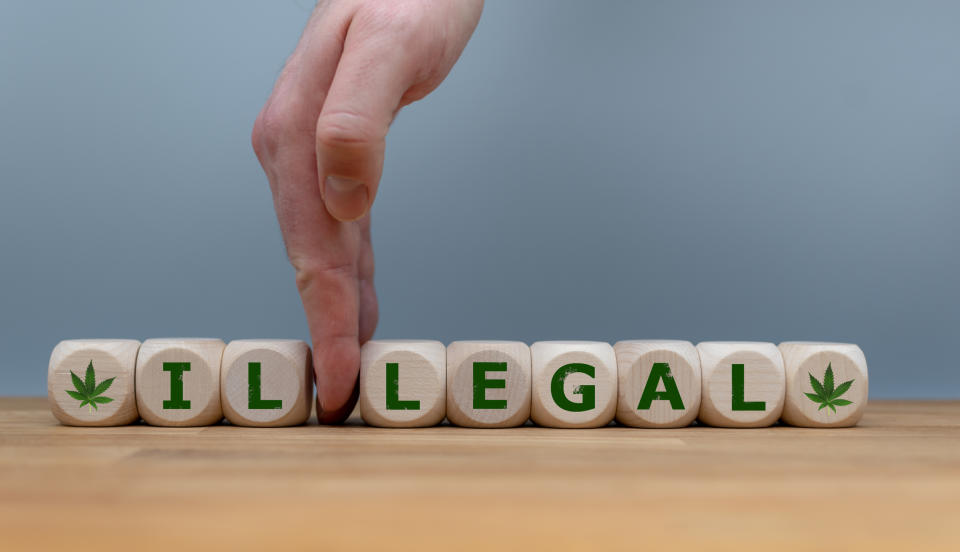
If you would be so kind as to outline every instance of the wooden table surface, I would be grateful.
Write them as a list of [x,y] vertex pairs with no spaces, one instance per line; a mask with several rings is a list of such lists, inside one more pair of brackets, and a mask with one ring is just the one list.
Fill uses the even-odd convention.
[[213,548],[231,550],[331,550],[478,549],[678,550],[697,546],[709,550],[745,550],[762,546],[780,550],[960,550],[960,402],[873,402],[858,428],[825,430],[782,427],[736,430],[697,427],[675,430],[648,430],[614,427],[586,430],[563,430],[529,427],[501,430],[476,430],[444,426],[426,429],[377,429],[353,423],[342,427],[307,426],[282,429],[249,429],[223,425],[201,428],[160,428],[141,425],[111,428],[76,428],[57,425],[43,398],[0,398],[0,549],[133,550]]

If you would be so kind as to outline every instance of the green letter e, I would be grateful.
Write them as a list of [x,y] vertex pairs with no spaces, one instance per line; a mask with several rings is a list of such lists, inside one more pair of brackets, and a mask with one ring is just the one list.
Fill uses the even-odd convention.
[[486,398],[486,389],[504,389],[506,386],[506,380],[502,379],[487,379],[487,372],[495,371],[500,372],[507,372],[507,362],[473,362],[473,409],[507,409],[507,400],[503,399],[490,399]]

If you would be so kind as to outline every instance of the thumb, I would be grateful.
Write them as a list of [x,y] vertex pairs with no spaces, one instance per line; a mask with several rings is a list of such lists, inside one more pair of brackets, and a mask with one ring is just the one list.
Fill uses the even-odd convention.
[[364,40],[359,30],[347,35],[342,56],[317,121],[316,132],[316,147],[319,182],[324,203],[330,215],[341,221],[354,220],[366,215],[376,195],[383,165],[386,134],[405,92],[410,88],[416,72],[402,48],[391,47],[385,40]]

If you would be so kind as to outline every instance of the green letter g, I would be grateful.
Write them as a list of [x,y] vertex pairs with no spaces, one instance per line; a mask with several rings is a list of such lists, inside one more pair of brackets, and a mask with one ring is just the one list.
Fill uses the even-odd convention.
[[582,373],[592,378],[595,378],[595,368],[591,365],[580,363],[570,363],[559,368],[552,377],[551,384],[551,393],[554,401],[562,409],[572,412],[583,412],[595,408],[595,385],[581,385],[574,388],[571,393],[582,396],[582,402],[572,402],[564,393],[564,382],[567,376],[573,373]]

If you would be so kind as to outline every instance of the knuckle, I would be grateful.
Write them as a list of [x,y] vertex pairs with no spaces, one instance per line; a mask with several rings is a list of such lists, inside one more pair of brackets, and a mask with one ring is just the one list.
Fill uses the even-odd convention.
[[373,146],[385,140],[386,129],[379,126],[367,116],[358,113],[346,111],[336,111],[321,114],[317,122],[316,139],[319,146],[334,149],[346,147],[354,147]]
[[263,115],[262,111],[257,117],[254,123],[251,135],[251,144],[255,153],[260,160],[263,161],[268,153],[266,145],[266,132],[264,128]]
[[333,288],[343,281],[355,280],[357,276],[355,263],[336,260],[328,262],[321,262],[314,260],[309,261],[292,255],[290,260],[295,272],[295,279],[297,288],[300,293],[309,292],[319,286],[327,288]]
[[286,126],[287,116],[271,103],[264,107],[255,121],[252,134],[252,144],[255,152],[261,160],[273,156],[278,148]]
[[259,158],[264,159],[273,157],[284,143],[296,139],[303,131],[304,122],[298,109],[287,101],[275,98],[270,100],[260,113],[255,121],[252,134],[252,144]]

